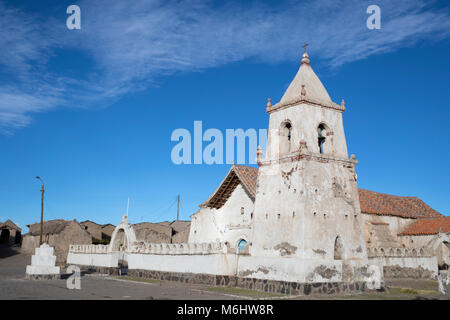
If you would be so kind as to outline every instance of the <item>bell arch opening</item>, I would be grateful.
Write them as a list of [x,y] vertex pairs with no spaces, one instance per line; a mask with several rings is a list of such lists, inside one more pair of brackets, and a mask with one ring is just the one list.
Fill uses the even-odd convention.
[[280,155],[286,154],[291,152],[292,132],[292,125],[290,121],[286,120],[281,124],[279,138],[279,151]]
[[331,132],[328,126],[324,123],[320,123],[317,129],[318,140],[318,145],[319,153],[323,154],[327,153],[331,153],[331,142],[329,138],[328,139],[328,134]]

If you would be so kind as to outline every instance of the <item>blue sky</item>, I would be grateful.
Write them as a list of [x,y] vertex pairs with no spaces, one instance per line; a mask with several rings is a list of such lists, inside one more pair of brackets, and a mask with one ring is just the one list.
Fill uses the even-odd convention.
[[[224,130],[228,128],[267,128],[266,100],[269,96],[277,103],[298,70],[303,42],[308,41],[312,66],[336,103],[344,98],[347,103],[344,122],[349,152],[355,154],[360,162],[357,167],[359,187],[392,194],[418,196],[443,214],[450,214],[450,170],[448,166],[450,147],[445,132],[450,114],[450,60],[450,11],[444,1],[342,1],[269,1],[134,1],[132,5],[125,1],[0,1],[0,182],[0,220],[11,219],[23,226],[40,220],[40,184],[34,177],[39,174],[46,183],[45,218],[88,219],[103,223],[120,221],[130,196],[129,217],[133,222],[171,220],[176,217],[176,195],[181,193],[181,217],[187,219],[214,190],[229,169],[229,165],[173,165],[170,156],[175,143],[170,141],[171,132],[178,128],[192,129],[194,120],[203,120],[203,127]],[[76,4],[81,8],[81,30],[67,30],[65,22],[67,5]],[[382,20],[381,30],[368,30],[366,9],[369,4],[380,5]]]

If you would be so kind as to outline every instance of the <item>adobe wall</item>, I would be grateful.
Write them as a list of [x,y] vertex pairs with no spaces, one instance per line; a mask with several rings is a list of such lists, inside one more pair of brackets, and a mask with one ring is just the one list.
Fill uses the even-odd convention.
[[[130,270],[129,268],[127,275],[132,277],[136,277],[156,280],[177,282],[188,284],[197,284],[211,286],[234,287],[265,292],[291,295],[295,296],[300,295],[306,296],[311,295],[355,294],[362,293],[369,290],[365,282],[346,283],[344,282],[308,283],[300,283],[285,281],[279,281],[251,278],[245,278],[237,276],[186,273],[178,272],[170,272],[147,270]],[[101,267],[79,265],[81,271],[97,272],[102,274],[119,275],[119,268]]]
[[385,278],[414,278],[418,279],[421,278],[436,279],[438,272],[438,261],[437,257],[431,254],[430,250],[423,250],[416,251],[415,249],[393,248],[384,248],[383,253],[380,252],[380,248],[378,248],[377,256],[374,255],[373,249],[369,249],[369,263],[376,265],[383,269],[383,271]]
[[345,264],[341,261],[330,262],[323,259],[314,259],[279,258],[269,257],[259,258],[246,255],[239,255],[232,253],[228,253],[228,247],[224,243],[186,244],[153,244],[139,243],[126,251],[114,252],[110,251],[108,246],[94,245],[71,245],[67,260],[69,264],[104,267],[117,267],[120,259],[126,261],[129,270],[145,270],[166,272],[222,275],[279,281],[287,281],[300,283],[353,282],[363,281],[371,276],[367,265],[360,265],[355,261],[351,264]]
[[[81,226],[76,222],[72,221],[59,234],[48,234],[43,236],[43,241],[53,247],[54,247],[54,253],[56,257],[56,262],[60,264],[65,262],[68,255],[69,249],[70,244],[92,244],[92,237],[87,231],[83,230]],[[22,243],[22,251],[25,253],[34,254],[35,248],[39,247],[39,242],[40,236],[33,236],[29,234],[24,237]]]
[[[189,243],[220,242],[229,242],[231,247],[236,248],[239,240],[244,238],[247,242],[251,242],[251,215],[254,209],[254,204],[240,183],[232,193],[224,205],[219,209],[215,209],[207,207],[202,207],[197,213],[192,216],[192,220],[190,228]],[[241,207],[244,207],[244,215],[241,214]]]
[[[417,219],[409,218],[404,218],[396,216],[382,215],[370,214],[362,213],[361,217],[362,217],[364,223],[368,223],[372,222],[379,223],[387,223],[389,230],[393,236],[397,237],[397,234],[401,232],[406,228],[417,221]],[[366,236],[366,242],[367,240],[367,234]]]
[[265,166],[264,164],[259,168],[258,181],[259,185],[255,203],[255,218],[253,228],[253,237],[250,249],[251,254],[258,257],[288,255],[298,258],[307,259],[325,259],[332,263],[334,259],[334,251],[336,240],[339,236],[342,243],[342,259],[367,259],[366,246],[362,230],[362,221],[360,212],[358,190],[354,177],[353,162],[344,160],[340,161],[326,155],[320,155],[319,158],[304,159],[279,164],[279,169],[273,164]]

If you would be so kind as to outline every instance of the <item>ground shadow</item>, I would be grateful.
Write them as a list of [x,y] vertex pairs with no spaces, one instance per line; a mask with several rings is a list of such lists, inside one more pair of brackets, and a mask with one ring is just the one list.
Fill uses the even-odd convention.
[[16,245],[0,244],[0,259],[7,258],[15,255],[20,254],[20,248]]

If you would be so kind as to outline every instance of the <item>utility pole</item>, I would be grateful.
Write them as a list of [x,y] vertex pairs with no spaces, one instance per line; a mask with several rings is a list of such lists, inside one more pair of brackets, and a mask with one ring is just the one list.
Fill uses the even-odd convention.
[[41,189],[41,213],[40,230],[40,239],[39,244],[42,245],[43,241],[42,242],[43,234],[43,215],[44,197],[44,183],[42,179],[38,176],[35,177],[42,182]]
[[179,207],[180,199],[180,195],[178,195],[177,198],[177,221],[179,221]]

